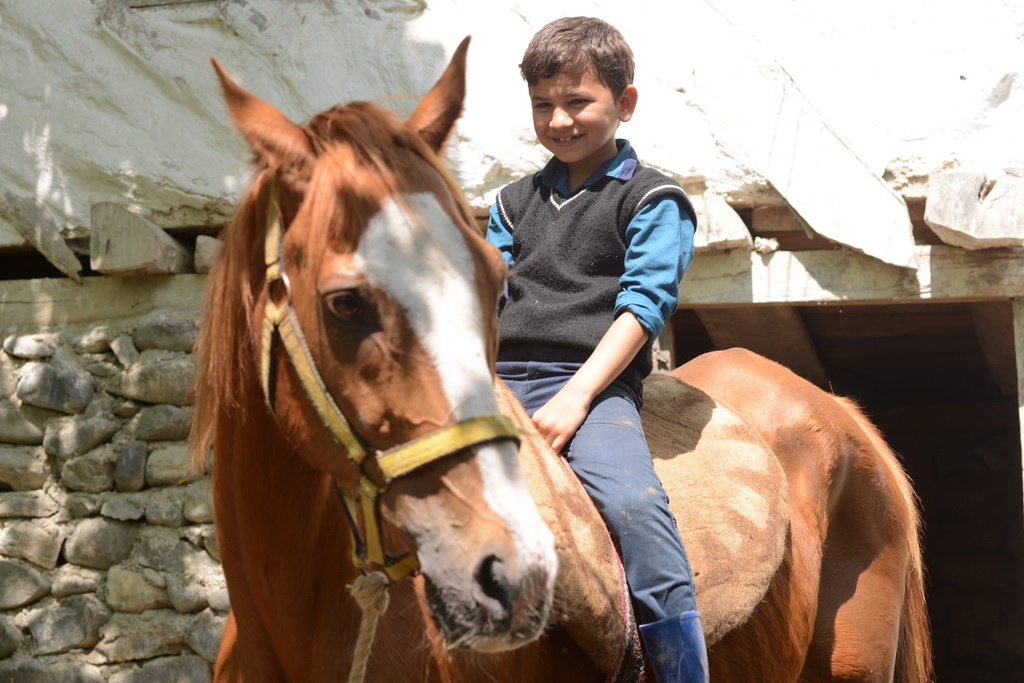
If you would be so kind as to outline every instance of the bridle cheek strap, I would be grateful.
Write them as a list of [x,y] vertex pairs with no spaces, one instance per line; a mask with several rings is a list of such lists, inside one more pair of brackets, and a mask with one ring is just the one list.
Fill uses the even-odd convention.
[[[273,362],[277,339],[281,342],[310,401],[320,418],[343,447],[361,473],[358,490],[338,487],[353,538],[353,554],[356,565],[361,568],[372,563],[380,566],[394,582],[418,570],[419,564],[414,554],[391,557],[384,550],[379,518],[379,498],[392,481],[430,463],[454,454],[461,450],[497,440],[509,440],[519,443],[519,430],[511,418],[498,414],[480,414],[428,434],[389,450],[375,453],[375,459],[383,476],[383,486],[378,486],[365,472],[363,464],[370,451],[339,408],[317,368],[290,300],[291,292],[282,257],[282,230],[275,201],[276,185],[272,188],[268,208],[265,254],[267,270],[267,288],[261,336],[261,383],[267,404],[274,413]],[[274,300],[275,288],[282,288],[284,295]]]
[[271,376],[275,337],[280,340],[316,412],[346,450],[350,459],[361,465],[367,454],[367,450],[351,428],[349,423],[332,397],[315,365],[293,309],[287,301],[282,306],[268,302],[265,309],[262,334],[263,338],[261,363],[263,374],[263,387],[266,400],[273,410],[273,396]]

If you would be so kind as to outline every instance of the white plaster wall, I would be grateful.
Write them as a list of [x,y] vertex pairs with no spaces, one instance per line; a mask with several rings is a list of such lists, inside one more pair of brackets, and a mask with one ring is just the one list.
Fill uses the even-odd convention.
[[[168,227],[224,221],[246,180],[247,150],[230,127],[208,58],[215,55],[243,85],[299,121],[338,102],[394,96],[389,105],[405,114],[436,79],[461,37],[471,34],[468,106],[448,155],[473,204],[484,208],[504,183],[543,164],[545,154],[534,142],[525,91],[516,67],[529,37],[547,21],[561,15],[585,14],[605,17],[623,31],[636,52],[640,101],[636,117],[622,128],[647,162],[680,176],[703,175],[712,189],[739,199],[767,191],[763,182],[690,96],[693,73],[710,60],[722,60],[741,50],[782,66],[829,123],[874,171],[896,170],[897,184],[945,165],[963,164],[995,173],[1024,163],[1024,5],[1016,0],[861,0],[675,0],[514,0],[504,3],[461,0],[223,0],[131,8],[145,0],[3,0],[0,9],[0,193],[42,201],[69,235],[85,233],[92,203],[115,200]],[[726,82],[712,86],[743,108],[745,97]],[[0,220],[0,246],[19,241],[9,225]]]

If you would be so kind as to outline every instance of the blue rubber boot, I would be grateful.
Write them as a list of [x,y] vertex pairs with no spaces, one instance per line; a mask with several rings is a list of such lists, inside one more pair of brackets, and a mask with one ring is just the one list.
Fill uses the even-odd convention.
[[658,683],[708,683],[709,679],[707,652],[699,612],[691,611],[638,627],[650,664]]

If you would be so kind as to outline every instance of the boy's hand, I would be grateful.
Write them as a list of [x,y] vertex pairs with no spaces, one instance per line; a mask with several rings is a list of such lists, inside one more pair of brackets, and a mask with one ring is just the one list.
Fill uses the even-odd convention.
[[532,422],[550,447],[556,452],[561,452],[564,447],[583,423],[588,412],[591,398],[586,395],[580,395],[573,391],[571,386],[567,385],[532,415]]
[[591,403],[629,363],[646,341],[648,334],[631,311],[626,311],[617,317],[589,358],[555,396],[533,414],[532,421],[546,442],[557,452],[561,451],[585,420]]

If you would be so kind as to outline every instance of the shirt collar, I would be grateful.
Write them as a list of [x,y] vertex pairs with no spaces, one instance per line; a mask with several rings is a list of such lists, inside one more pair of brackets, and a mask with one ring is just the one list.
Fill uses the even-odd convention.
[[[618,153],[612,158],[603,163],[593,174],[578,187],[577,191],[607,176],[613,177],[624,181],[632,178],[638,165],[638,157],[628,141],[624,139],[616,139]],[[564,196],[569,196],[568,183],[568,166],[553,156],[540,173],[541,182],[545,185],[556,190]]]

